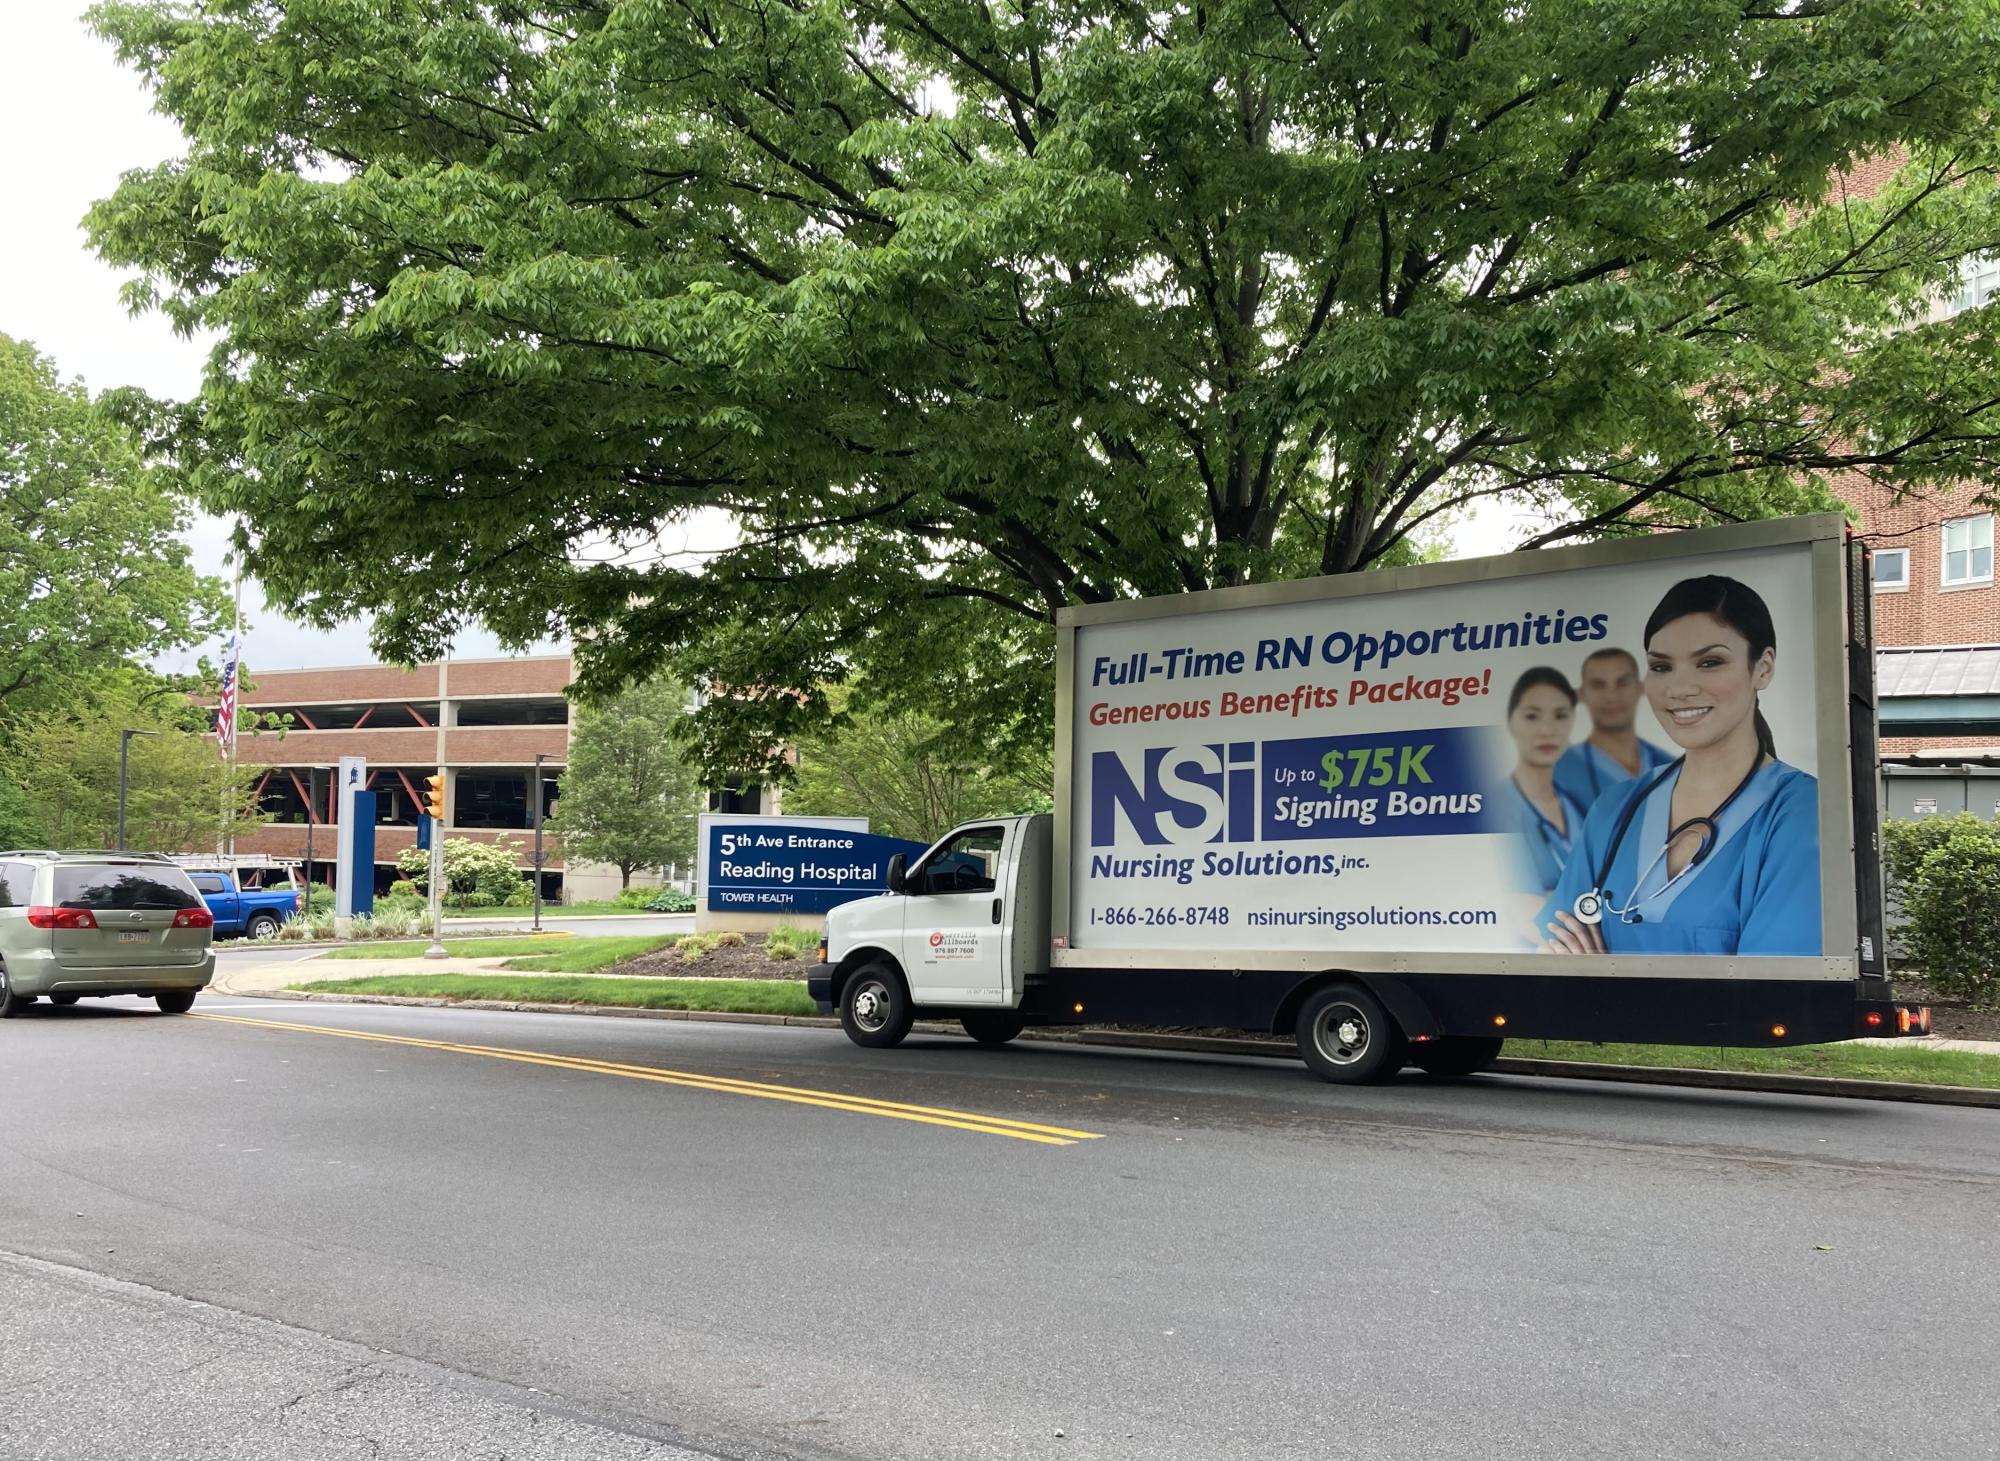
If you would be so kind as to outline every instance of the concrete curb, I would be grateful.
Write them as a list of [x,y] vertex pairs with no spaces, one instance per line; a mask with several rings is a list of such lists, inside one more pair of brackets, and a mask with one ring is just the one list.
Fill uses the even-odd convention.
[[[1510,1075],[2000,1109],[2000,1089],[1671,1067],[1648,1067],[1504,1057],[1494,1062],[1488,1073]],[[231,992],[230,996],[291,1001],[450,1008],[837,1029],[841,1022],[833,1017],[654,1009],[521,1001],[451,1000],[387,995],[307,993],[288,991]],[[1029,1029],[1020,1038],[1028,1041],[1184,1053],[1298,1060],[1297,1048],[1285,1041],[1063,1029]],[[921,1021],[912,1027],[915,1033],[953,1035],[961,1033],[956,1023]]]

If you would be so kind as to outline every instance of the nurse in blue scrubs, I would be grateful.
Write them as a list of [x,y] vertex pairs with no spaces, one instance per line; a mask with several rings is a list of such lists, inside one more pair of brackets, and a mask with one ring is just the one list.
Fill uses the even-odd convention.
[[1554,772],[1571,739],[1577,696],[1564,675],[1552,667],[1533,667],[1520,676],[1509,695],[1507,728],[1517,747],[1517,760],[1501,805],[1526,850],[1533,891],[1544,895],[1554,888],[1571,852],[1571,841],[1583,824],[1585,808],[1558,786]]
[[1599,649],[1584,659],[1578,685],[1579,697],[1591,720],[1590,736],[1566,750],[1555,769],[1556,786],[1588,810],[1606,790],[1652,774],[1670,763],[1673,755],[1637,735],[1635,724],[1643,692],[1638,662],[1628,649],[1609,647]]
[[1819,956],[1822,951],[1816,779],[1781,760],[1757,701],[1777,671],[1775,631],[1767,606],[1753,589],[1728,577],[1708,576],[1679,582],[1664,597],[1645,627],[1645,695],[1661,727],[1684,754],[1669,766],[1604,795],[1590,810],[1569,861],[1537,920],[1545,952]]

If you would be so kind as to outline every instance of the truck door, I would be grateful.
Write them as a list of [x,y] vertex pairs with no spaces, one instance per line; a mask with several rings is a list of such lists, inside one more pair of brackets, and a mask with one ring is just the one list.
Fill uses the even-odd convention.
[[240,899],[231,877],[216,873],[199,872],[191,875],[192,882],[212,914],[216,933],[241,929],[243,916]]
[[1001,1004],[1006,1001],[1008,924],[1004,915],[1007,895],[1008,839],[1019,829],[1003,822],[962,827],[937,846],[908,877],[905,886],[905,969],[918,1005]]

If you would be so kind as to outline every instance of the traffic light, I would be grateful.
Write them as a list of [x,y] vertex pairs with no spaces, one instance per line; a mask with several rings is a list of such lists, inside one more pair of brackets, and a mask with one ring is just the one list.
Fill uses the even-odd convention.
[[442,772],[426,778],[425,784],[423,808],[428,815],[441,825],[445,820],[446,788],[446,777]]

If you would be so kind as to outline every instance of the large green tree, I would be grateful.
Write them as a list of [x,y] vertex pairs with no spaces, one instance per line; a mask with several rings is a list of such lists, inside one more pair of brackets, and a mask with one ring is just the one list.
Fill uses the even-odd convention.
[[641,869],[693,862],[696,824],[703,800],[699,775],[682,756],[678,731],[689,704],[686,689],[662,679],[635,685],[603,703],[580,709],[571,738],[568,763],[562,774],[557,814],[547,827],[562,838],[566,857],[610,864],[620,869],[621,886],[629,887],[632,874]]
[[170,483],[146,467],[133,432],[90,398],[81,385],[60,380],[52,363],[24,342],[0,334],[0,712],[61,702],[130,661],[199,642],[213,633],[227,602],[222,584],[192,570],[188,545],[177,536],[188,524],[189,506],[170,492]]
[[1020,769],[994,764],[994,748],[964,730],[917,711],[851,706],[843,689],[831,693],[835,723],[806,737],[796,748],[798,763],[784,797],[784,811],[809,815],[859,815],[868,817],[874,833],[927,842],[952,826],[976,817],[1048,810],[1053,804],[1053,765],[1046,751]]
[[130,667],[97,681],[89,695],[65,704],[26,711],[8,722],[0,749],[0,813],[11,811],[23,844],[66,848],[113,847],[116,838],[121,732],[133,729],[127,750],[126,845],[136,850],[173,853],[214,851],[231,833],[267,820],[258,807],[253,785],[263,769],[250,764],[232,768],[219,754],[204,711],[192,705],[178,686]]
[[[220,337],[200,400],[161,425],[203,501],[248,518],[251,568],[314,618],[379,608],[378,649],[422,659],[474,617],[516,642],[569,630],[586,690],[600,692],[670,661],[714,694],[700,717],[709,764],[741,767],[830,714],[822,687],[847,679],[983,737],[1040,734],[1055,613],[1065,605],[1396,562],[1482,498],[1534,503],[1550,524],[1527,545],[1827,506],[1825,473],[1852,468],[1901,488],[1988,473],[2000,424],[1994,307],[1931,322],[1923,307],[1969,253],[1999,245],[2000,12],[1983,0],[1216,0],[1171,4],[934,0],[513,0],[509,3],[149,0],[92,12],[191,140],[186,158],[130,175],[91,218],[98,249],[139,272],[132,299]],[[697,562],[669,551],[706,509],[728,515],[740,540]],[[1870,158],[1895,164],[1867,197],[1841,174]]]

